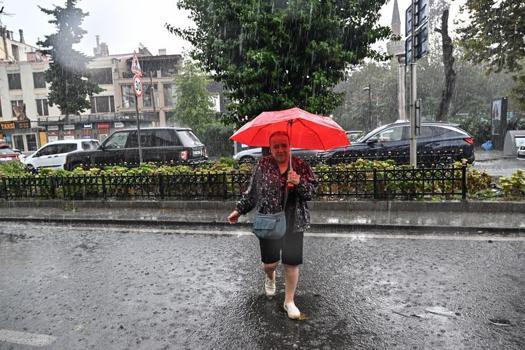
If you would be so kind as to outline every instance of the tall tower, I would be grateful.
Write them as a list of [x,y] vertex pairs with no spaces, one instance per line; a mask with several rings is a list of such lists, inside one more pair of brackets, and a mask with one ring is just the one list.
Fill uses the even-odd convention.
[[[397,61],[398,65],[398,120],[408,120],[406,112],[405,87],[405,39],[395,41],[391,41],[387,43],[387,50],[389,54],[393,55],[393,60]],[[401,32],[401,23],[398,5],[398,1],[394,0],[391,27],[393,34],[402,37]]]

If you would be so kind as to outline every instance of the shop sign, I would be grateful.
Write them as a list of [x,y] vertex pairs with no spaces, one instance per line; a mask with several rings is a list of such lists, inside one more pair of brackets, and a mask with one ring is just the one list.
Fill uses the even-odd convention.
[[58,131],[52,130],[53,131],[48,131],[48,136],[58,136]]
[[97,126],[98,129],[110,129],[110,124],[108,123],[98,123]]
[[73,136],[64,136],[64,140],[73,140],[76,138]]
[[57,131],[59,130],[59,126],[57,125],[49,125],[48,127],[47,125],[47,130],[50,131]]
[[16,128],[21,129],[30,129],[31,127],[31,125],[30,120],[24,120],[22,121],[16,121],[15,124]]
[[16,128],[15,122],[13,121],[10,121],[6,122],[0,122],[0,129],[3,130],[12,130]]
[[91,129],[93,128],[92,123],[88,123],[90,124],[83,124],[83,128],[86,129]]
[[75,130],[75,125],[68,124],[70,125],[64,125],[63,129],[66,130]]
[[122,128],[124,127],[124,123],[120,122],[114,122],[114,127],[117,128]]

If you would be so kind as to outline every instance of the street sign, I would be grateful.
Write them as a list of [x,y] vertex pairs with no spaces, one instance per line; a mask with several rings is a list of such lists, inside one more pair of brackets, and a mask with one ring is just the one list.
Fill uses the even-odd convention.
[[142,96],[143,90],[143,85],[142,83],[139,75],[135,75],[133,79],[134,79],[133,84],[133,88],[136,95],[138,97]]
[[416,34],[415,50],[415,54],[413,57],[412,48],[412,44],[413,36],[408,37],[405,42],[405,47],[406,63],[411,64],[413,59],[418,60],[425,56],[428,52],[428,27],[426,26],[421,29],[421,31]]
[[407,37],[405,43],[405,55],[407,64],[415,63],[419,59],[425,56],[428,52],[428,0],[415,0],[412,5],[409,6],[406,11],[405,26],[405,32]]
[[133,72],[135,76],[142,76],[142,71],[136,53],[134,53],[133,59],[131,64],[131,68],[132,74]]

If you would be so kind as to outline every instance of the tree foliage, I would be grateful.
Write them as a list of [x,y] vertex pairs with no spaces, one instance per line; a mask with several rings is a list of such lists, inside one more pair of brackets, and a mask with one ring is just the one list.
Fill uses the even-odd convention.
[[521,0],[467,0],[462,10],[469,14],[469,19],[459,31],[461,38],[461,43],[465,50],[465,58],[475,63],[484,64],[489,71],[499,72],[503,70],[513,72],[516,84],[514,92],[522,108],[525,109],[525,95],[521,93],[525,88],[525,73],[523,65],[525,58],[525,3]]
[[205,70],[213,74],[215,79],[223,84],[232,102],[228,120],[238,126],[265,110],[273,110],[298,106],[316,113],[329,114],[342,100],[342,95],[333,91],[333,87],[344,78],[347,66],[357,64],[367,57],[379,59],[384,57],[370,46],[389,35],[389,29],[378,25],[379,10],[388,0],[361,1],[357,0],[249,0],[245,1],[231,0],[180,0],[178,7],[189,11],[197,27],[182,29],[167,24],[167,29],[187,40],[193,45],[192,57],[202,63]]
[[199,133],[203,130],[206,125],[213,123],[214,120],[210,93],[207,88],[210,81],[202,71],[191,61],[187,60],[184,64],[181,74],[175,78],[176,88],[176,102],[173,122],[190,127]]
[[41,48],[41,52],[52,57],[49,68],[45,73],[45,79],[50,85],[48,100],[51,106],[57,104],[63,115],[78,114],[91,107],[87,97],[102,91],[97,85],[89,81],[89,73],[86,67],[89,60],[85,54],[73,49],[73,45],[79,43],[86,31],[80,27],[83,19],[89,14],[76,6],[76,0],[67,0],[64,8],[56,5],[54,9],[39,8],[42,12],[55,18],[48,21],[56,26],[58,32],[45,36],[44,40],[37,43]]

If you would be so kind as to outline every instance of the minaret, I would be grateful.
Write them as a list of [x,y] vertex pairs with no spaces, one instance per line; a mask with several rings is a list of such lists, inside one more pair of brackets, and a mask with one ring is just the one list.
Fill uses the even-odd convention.
[[[398,70],[398,116],[399,120],[407,120],[405,101],[405,40],[403,39],[397,41],[391,41],[387,43],[387,52],[395,57],[392,58],[399,63]],[[401,32],[401,23],[398,5],[398,1],[394,0],[391,27],[393,34],[402,37]]]
[[393,12],[392,17],[391,28],[393,33],[400,36],[401,34],[401,23],[400,18],[398,5],[398,1],[394,0]]

